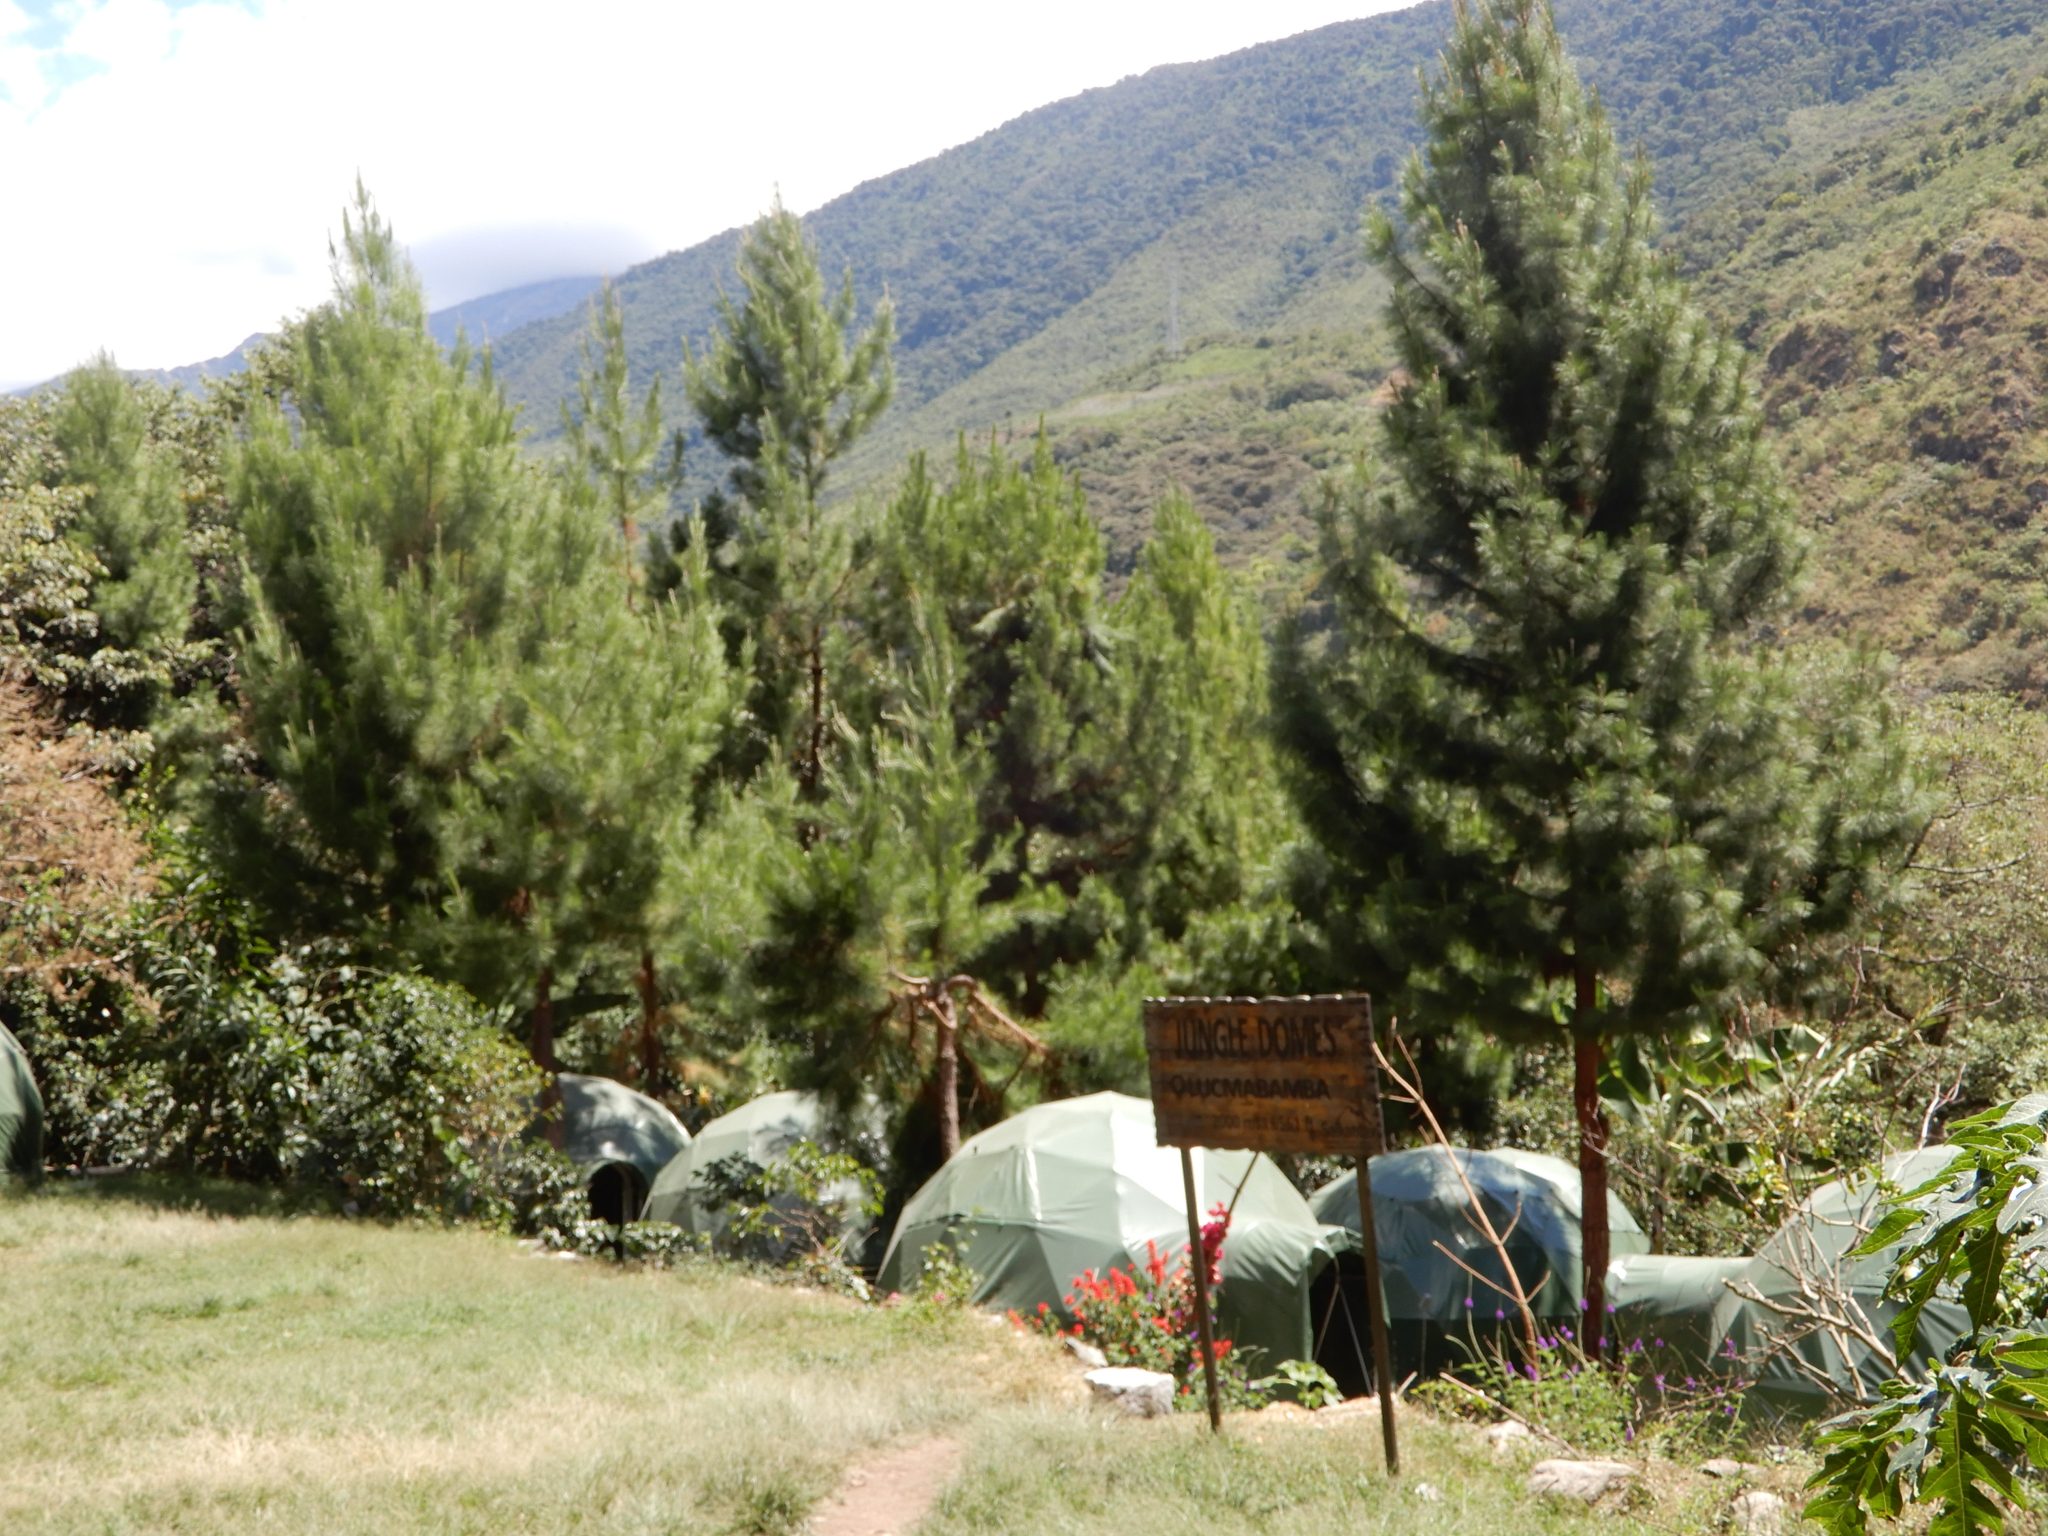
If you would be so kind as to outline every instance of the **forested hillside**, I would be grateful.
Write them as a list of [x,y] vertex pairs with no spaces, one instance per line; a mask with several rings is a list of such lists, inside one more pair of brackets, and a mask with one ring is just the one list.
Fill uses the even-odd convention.
[[[871,297],[887,289],[899,316],[897,404],[849,465],[847,484],[882,482],[911,446],[943,446],[956,431],[1028,433],[1047,416],[1062,460],[1077,468],[1124,564],[1158,495],[1185,486],[1233,561],[1284,553],[1311,476],[1361,447],[1360,409],[1379,384],[1387,351],[1376,330],[1380,291],[1358,248],[1360,210],[1385,198],[1414,137],[1413,82],[1449,26],[1447,4],[1334,26],[1202,64],[1172,66],[1035,111],[961,148],[866,184],[806,218],[829,270],[850,265]],[[1694,272],[1787,238],[1782,216],[1839,149],[1892,142],[1917,157],[1930,124],[2023,86],[2043,18],[2024,0],[1898,6],[1866,0],[1608,6],[1561,0],[1558,17],[1583,71],[1614,113],[1619,138],[1652,158],[1661,213]],[[684,340],[702,342],[738,247],[736,232],[630,271],[619,283],[635,370],[675,372]],[[567,314],[497,340],[499,372],[535,430],[549,433],[574,374],[580,318]],[[1729,318],[1778,315],[1789,295],[1750,257],[1712,295]],[[1857,193],[1875,235],[1892,188],[1865,182]],[[698,450],[691,485],[700,490],[715,478],[715,455]]]

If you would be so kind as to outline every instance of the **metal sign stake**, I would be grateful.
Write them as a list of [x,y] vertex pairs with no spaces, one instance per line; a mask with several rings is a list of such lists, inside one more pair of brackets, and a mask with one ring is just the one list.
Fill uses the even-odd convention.
[[1209,1303],[1206,1254],[1201,1241],[1201,1214],[1197,1195],[1190,1148],[1182,1147],[1179,1152],[1190,1237],[1189,1260],[1196,1310],[1199,1340],[1203,1358],[1208,1411],[1212,1433],[1221,1433],[1221,1407],[1213,1325]]
[[1384,1150],[1382,1104],[1371,1010],[1367,1001],[1363,1146],[1357,1160],[1355,1175],[1363,1246],[1365,1295],[1380,1412],[1385,1463],[1390,1476],[1399,1474],[1393,1379],[1370,1182],[1369,1160]]

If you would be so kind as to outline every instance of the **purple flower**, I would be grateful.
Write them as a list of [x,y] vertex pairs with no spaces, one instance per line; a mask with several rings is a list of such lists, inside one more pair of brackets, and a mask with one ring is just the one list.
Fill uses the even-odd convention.
[[1464,1300],[1463,1304],[1466,1310],[1472,1309],[1474,1304],[1472,1298],[1468,1296]]

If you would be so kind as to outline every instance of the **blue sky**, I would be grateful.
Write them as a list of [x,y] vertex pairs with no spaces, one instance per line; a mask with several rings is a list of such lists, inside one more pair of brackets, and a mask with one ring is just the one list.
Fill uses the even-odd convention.
[[1163,63],[1204,58],[1348,17],[1397,8],[1407,0],[1092,0],[1043,0],[1032,8],[782,0],[769,33],[753,19],[771,12],[718,0],[489,0],[0,0],[0,206],[9,210],[9,239],[0,242],[0,388],[52,377],[104,347],[129,367],[171,366],[216,355],[326,295],[328,235],[358,173],[411,250],[437,306],[544,277],[620,269],[753,218],[779,188],[788,205],[806,211],[855,185],[974,137],[1031,108]]

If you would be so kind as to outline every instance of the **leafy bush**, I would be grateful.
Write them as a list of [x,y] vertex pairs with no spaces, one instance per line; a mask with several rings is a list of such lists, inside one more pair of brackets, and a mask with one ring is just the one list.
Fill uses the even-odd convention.
[[828,1151],[809,1139],[800,1139],[764,1166],[739,1153],[709,1164],[702,1173],[705,1207],[727,1212],[726,1224],[713,1246],[728,1256],[794,1269],[810,1282],[866,1300],[870,1288],[852,1266],[850,1249],[862,1227],[881,1212],[881,1183],[874,1171],[850,1153]]
[[1333,1377],[1321,1366],[1308,1361],[1290,1360],[1281,1364],[1268,1384],[1273,1391],[1289,1398],[1301,1407],[1312,1410],[1335,1404],[1342,1400],[1341,1390]]
[[928,1244],[921,1255],[911,1296],[916,1303],[932,1308],[963,1308],[970,1304],[981,1279],[964,1256],[969,1233],[950,1228],[943,1240]]
[[52,1161],[165,1168],[275,1184],[376,1214],[468,1213],[499,1222],[512,1218],[513,1150],[531,1118],[541,1083],[537,1071],[462,991],[421,977],[345,964],[317,946],[274,951],[253,938],[244,912],[203,878],[195,878],[76,938],[76,949],[100,959],[0,991],[0,1012],[15,1026],[46,1088]]
[[1888,1290],[1905,1304],[1891,1325],[1902,1355],[1910,1346],[1922,1311],[1937,1295],[1959,1299],[1968,1315],[1969,1333],[1924,1379],[1887,1382],[1880,1402],[1830,1420],[1820,1441],[1825,1455],[1806,1514],[1835,1536],[1863,1536],[1872,1515],[1891,1520],[1916,1503],[1938,1507],[1929,1529],[1936,1533],[2000,1532],[2012,1510],[2030,1510],[2039,1496],[2026,1471],[2048,1466],[2048,1274],[2048,1187],[2041,1182],[2048,1139],[2048,1095],[2036,1095],[1953,1124],[1949,1141],[1957,1157],[1941,1174],[1903,1196],[1855,1252],[1866,1255],[1903,1242]]

